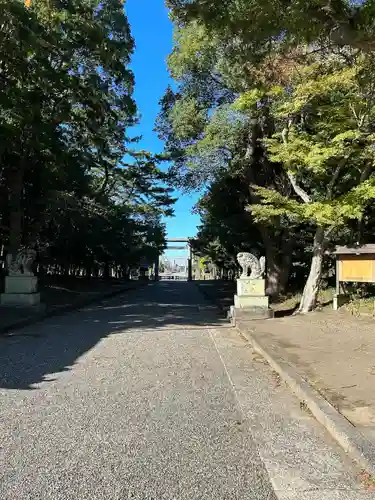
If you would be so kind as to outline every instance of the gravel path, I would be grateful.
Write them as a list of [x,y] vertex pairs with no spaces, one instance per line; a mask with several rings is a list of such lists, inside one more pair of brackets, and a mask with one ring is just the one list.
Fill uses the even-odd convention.
[[271,483],[247,424],[239,410],[232,384],[215,344],[213,334],[218,323],[215,312],[206,305],[193,284],[166,282],[151,285],[143,289],[67,315],[53,318],[20,331],[15,336],[0,339],[0,500],[85,499],[193,500],[276,499]]
[[313,417],[304,411],[299,402],[234,328],[219,319],[216,308],[207,304],[192,283],[160,282],[66,315],[55,317],[0,339],[0,500],[277,500],[375,500],[375,492],[366,490],[359,480],[360,472]]

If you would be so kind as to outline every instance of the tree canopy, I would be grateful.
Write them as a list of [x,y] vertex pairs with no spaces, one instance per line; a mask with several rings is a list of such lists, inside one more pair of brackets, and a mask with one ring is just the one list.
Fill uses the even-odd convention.
[[0,147],[1,241],[13,257],[24,246],[37,248],[46,263],[67,269],[74,267],[86,268],[88,275],[98,268],[121,267],[123,271],[145,259],[152,260],[165,246],[165,231],[160,216],[171,214],[173,201],[170,188],[166,184],[168,177],[160,168],[162,159],[145,151],[137,151],[137,138],[131,138],[131,127],[138,122],[137,108],[133,98],[134,78],[129,66],[134,44],[122,0],[76,0],[68,2],[0,0],[0,56],[2,93],[0,97]]
[[[177,91],[168,89],[162,101],[157,127],[173,163],[172,171],[176,183],[188,189],[206,188],[207,192],[199,204],[204,210],[197,244],[221,259],[223,247],[214,245],[213,241],[220,241],[229,256],[234,246],[222,237],[217,208],[229,202],[225,192],[230,192],[233,178],[240,182],[244,200],[240,216],[248,231],[248,237],[236,225],[231,226],[245,249],[251,247],[267,254],[269,293],[280,294],[292,274],[290,264],[297,265],[296,258],[302,245],[311,259],[300,310],[305,313],[314,307],[322,275],[325,251],[337,241],[361,241],[370,234],[366,224],[370,222],[374,196],[374,63],[373,52],[374,4],[370,1],[329,0],[292,2],[237,0],[219,3],[209,0],[168,0],[175,29],[175,44],[169,59],[170,72],[177,82]],[[225,228],[225,209],[220,215]],[[212,196],[219,185],[221,194]],[[236,212],[232,199],[228,205]],[[258,242],[250,241],[258,233]]]
[[327,40],[339,46],[350,46],[359,48],[363,50],[372,50],[374,46],[373,33],[375,20],[374,11],[374,4],[372,0],[303,0],[296,2],[277,0],[264,0],[261,5],[255,0],[229,0],[219,3],[214,0],[167,0],[167,4],[172,10],[173,19],[180,25],[198,19],[211,29],[218,31],[230,41],[233,52],[242,51],[253,49],[258,56],[268,52],[270,43],[276,40],[282,43],[287,48],[305,43],[319,43],[322,39]]

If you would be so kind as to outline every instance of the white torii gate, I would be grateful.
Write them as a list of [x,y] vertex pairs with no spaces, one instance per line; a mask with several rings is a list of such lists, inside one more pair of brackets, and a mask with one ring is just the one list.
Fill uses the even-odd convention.
[[[173,249],[180,250],[187,249],[189,250],[188,265],[188,281],[192,281],[192,250],[190,244],[190,238],[167,238],[167,243],[185,243],[185,245],[183,246],[167,246],[167,249]],[[155,265],[155,280],[159,280],[159,256]]]

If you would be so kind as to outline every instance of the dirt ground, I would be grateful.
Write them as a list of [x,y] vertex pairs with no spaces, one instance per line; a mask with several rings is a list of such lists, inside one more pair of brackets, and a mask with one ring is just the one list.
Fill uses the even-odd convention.
[[320,312],[315,312],[302,316],[292,316],[270,320],[249,322],[247,327],[251,329],[254,335],[261,336],[270,351],[274,351],[286,361],[295,367],[300,374],[306,379],[349,420],[375,440],[375,320],[371,317],[356,317],[345,311],[324,310]]
[[[295,296],[279,304],[273,304],[277,319],[246,322],[242,327],[251,329],[253,335],[261,337],[269,352],[280,357],[296,368],[299,373],[351,422],[358,427],[369,437],[375,440],[375,319],[373,314],[357,315],[357,307],[346,307],[333,312],[328,290],[321,298],[324,306],[321,310],[305,315],[292,315],[296,305]],[[203,281],[196,283],[205,295],[226,310],[232,305],[235,292],[235,282]],[[373,310],[373,300],[371,306]]]

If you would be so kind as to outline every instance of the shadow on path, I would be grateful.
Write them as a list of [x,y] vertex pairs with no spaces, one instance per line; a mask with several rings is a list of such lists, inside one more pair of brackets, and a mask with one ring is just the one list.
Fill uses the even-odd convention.
[[205,301],[193,283],[183,282],[161,282],[151,284],[145,288],[116,297],[82,309],[76,312],[55,317],[17,331],[10,336],[0,338],[0,389],[21,389],[36,390],[41,382],[51,381],[55,380],[52,374],[70,370],[78,358],[90,350],[103,339],[113,334],[126,335],[135,330],[150,335],[150,341],[157,330],[170,328],[181,329],[212,327],[224,324],[216,307]]

